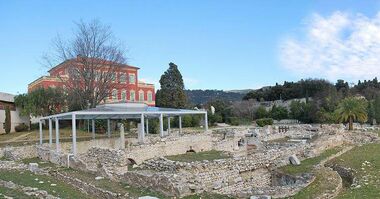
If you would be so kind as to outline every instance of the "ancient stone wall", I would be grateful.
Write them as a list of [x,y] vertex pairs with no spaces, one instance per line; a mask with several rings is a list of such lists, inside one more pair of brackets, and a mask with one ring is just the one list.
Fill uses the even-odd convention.
[[127,147],[125,151],[127,158],[132,159],[138,164],[145,160],[150,159],[157,157],[167,156],[174,155],[183,154],[190,150],[197,152],[205,151],[209,151],[213,149],[212,136],[209,134],[199,134],[197,135],[185,135],[180,137],[176,137],[167,139],[163,139],[159,142],[150,144],[138,145]]
[[[120,138],[102,138],[100,139],[91,140],[83,141],[77,141],[77,153],[79,154],[86,153],[90,148],[95,147],[99,147],[115,149],[120,149],[121,145],[120,142]],[[72,149],[72,142],[61,142],[60,145],[60,150],[65,153],[71,153]],[[56,149],[56,146],[53,142],[52,149]]]
[[128,171],[127,165],[127,161],[125,153],[123,150],[117,150],[106,148],[102,148],[94,147],[89,149],[87,153],[71,158],[74,160],[71,164],[72,167],[77,167],[78,169],[85,170],[105,176],[109,178],[114,179]]
[[3,149],[3,156],[8,159],[15,160],[19,160],[29,158],[37,157],[37,150],[35,145],[27,145],[25,146],[20,146],[16,147],[8,146]]
[[171,173],[159,173],[147,171],[135,171],[131,172],[126,172],[122,178],[122,181],[127,183],[138,187],[142,187],[154,190],[162,193],[168,196],[176,197],[189,195],[192,193],[187,184],[183,182],[183,178],[175,174]]

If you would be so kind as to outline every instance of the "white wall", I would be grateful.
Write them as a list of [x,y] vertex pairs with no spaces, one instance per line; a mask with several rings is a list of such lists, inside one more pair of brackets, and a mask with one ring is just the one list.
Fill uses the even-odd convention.
[[[11,111],[11,132],[14,132],[15,130],[15,126],[17,126],[19,124],[24,123],[28,125],[29,123],[28,117],[21,117],[19,114],[19,108],[16,108],[16,111]],[[4,127],[3,125],[5,121],[5,110],[0,110],[0,133],[5,133]]]

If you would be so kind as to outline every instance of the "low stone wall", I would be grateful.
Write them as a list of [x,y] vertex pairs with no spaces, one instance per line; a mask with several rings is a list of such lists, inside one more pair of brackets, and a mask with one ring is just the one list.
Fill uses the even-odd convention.
[[242,138],[238,137],[232,137],[234,138],[224,139],[215,139],[213,142],[213,149],[219,151],[233,152],[237,150],[239,150],[238,141]]
[[107,148],[98,148],[94,147],[89,149],[87,153],[78,156],[73,158],[73,162],[71,166],[74,167],[78,167],[78,169],[85,170],[100,174],[109,178],[114,179],[118,177],[116,176],[123,175],[128,170],[127,165],[126,153],[122,150],[115,150]]
[[177,137],[166,139],[165,138],[160,141],[156,143],[148,144],[141,145],[131,146],[125,149],[126,157],[134,160],[138,165],[145,160],[154,158],[158,157],[174,155],[183,154],[190,150],[197,152],[205,151],[209,151],[213,149],[212,136],[209,134],[197,134],[195,135],[186,135],[179,137]]
[[186,183],[183,182],[183,178],[175,174],[171,173],[159,173],[148,171],[133,171],[125,173],[123,177],[122,176],[122,181],[135,186],[140,187],[151,189],[162,193],[168,196],[175,197],[189,195],[192,193]]
[[[28,187],[20,185],[10,181],[5,181],[0,179],[0,187],[5,187],[10,189],[19,191],[30,197],[34,198],[43,199],[49,198],[50,199],[59,199],[59,198],[52,195],[48,194],[48,192],[43,190],[39,190],[36,188]],[[5,198],[12,198],[5,195],[1,195]]]
[[94,185],[85,182],[76,178],[73,178],[57,171],[52,171],[48,173],[61,181],[62,181],[73,186],[78,188],[79,189],[83,192],[92,196],[96,196],[99,198],[104,198],[108,199],[117,198],[124,198],[127,196],[118,195],[120,194],[114,193],[94,186]]
[[37,150],[35,145],[25,145],[27,146],[22,146],[14,147],[8,146],[4,148],[3,149],[3,157],[13,160],[19,160],[29,158],[37,157]]
[[[120,149],[121,145],[120,140],[120,138],[102,138],[100,139],[91,140],[83,141],[77,141],[77,153],[79,154],[86,153],[90,148],[95,147],[99,147],[115,149]],[[66,153],[72,153],[72,142],[61,142],[60,145],[60,151]],[[56,149],[56,145],[53,143],[51,148],[54,150]],[[47,146],[49,145],[47,144],[43,144]]]

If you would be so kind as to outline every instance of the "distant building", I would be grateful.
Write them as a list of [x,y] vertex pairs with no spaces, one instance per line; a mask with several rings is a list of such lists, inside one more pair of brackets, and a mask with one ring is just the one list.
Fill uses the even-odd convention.
[[5,110],[7,106],[10,108],[11,112],[11,132],[15,131],[15,126],[16,126],[23,123],[24,124],[29,125],[29,121],[28,117],[21,117],[19,114],[19,108],[15,106],[14,102],[14,98],[15,96],[11,94],[0,92],[0,133],[5,133],[4,125],[5,119]]
[[[115,77],[113,82],[115,85],[113,90],[109,91],[110,95],[105,101],[106,103],[123,102],[140,102],[148,104],[150,106],[155,106],[155,89],[153,84],[146,83],[139,81],[138,76],[138,69],[140,68],[124,64],[119,64],[117,65],[112,65],[112,67],[117,67],[113,75]],[[73,59],[67,60],[61,63],[49,70],[49,76],[43,76],[34,81],[28,85],[28,92],[32,91],[39,88],[60,87],[64,88],[64,83],[65,79],[69,79],[69,75],[68,68],[74,64],[80,67],[81,63],[77,60],[81,58],[79,57]],[[101,74],[103,72],[108,70],[109,65],[104,64],[97,72],[97,74]],[[102,59],[102,63],[106,63],[108,62]]]

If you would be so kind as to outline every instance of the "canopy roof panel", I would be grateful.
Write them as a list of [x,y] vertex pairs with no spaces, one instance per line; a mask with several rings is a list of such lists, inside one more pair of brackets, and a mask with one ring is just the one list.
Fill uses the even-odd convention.
[[166,116],[173,116],[195,114],[206,114],[207,112],[203,110],[178,109],[171,108],[151,107],[145,104],[141,103],[117,103],[113,104],[107,104],[99,105],[95,108],[88,109],[84,110],[65,113],[53,115],[41,118],[41,120],[55,118],[62,120],[67,120],[72,119],[72,116],[75,115],[76,119],[121,119],[140,118],[143,113],[145,117],[158,117],[162,114]]

